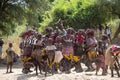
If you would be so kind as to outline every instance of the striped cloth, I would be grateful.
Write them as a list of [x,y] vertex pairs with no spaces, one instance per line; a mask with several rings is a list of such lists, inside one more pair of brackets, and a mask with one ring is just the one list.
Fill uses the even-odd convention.
[[30,44],[31,46],[31,44],[35,45],[37,43],[38,39],[32,35],[32,36],[29,37],[25,42],[25,44]]
[[30,46],[27,45],[23,50],[23,55],[31,55],[32,53],[32,46],[28,45]]

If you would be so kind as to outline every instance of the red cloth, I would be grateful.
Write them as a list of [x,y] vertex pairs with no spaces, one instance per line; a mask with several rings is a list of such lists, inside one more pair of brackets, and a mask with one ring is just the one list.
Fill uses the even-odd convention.
[[83,36],[79,35],[77,37],[77,41],[82,43],[83,42],[85,38]]
[[99,55],[98,58],[100,59],[100,63],[97,64],[97,66],[99,66],[101,68],[105,68],[105,59],[104,55]]
[[113,52],[116,48],[115,49],[116,45],[112,45],[111,49],[112,49]]
[[120,49],[117,48],[116,45],[112,45],[111,49],[113,54],[115,55],[120,53]]

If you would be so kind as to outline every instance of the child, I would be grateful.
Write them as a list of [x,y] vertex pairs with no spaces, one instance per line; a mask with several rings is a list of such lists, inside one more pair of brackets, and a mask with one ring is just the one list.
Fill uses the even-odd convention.
[[52,38],[48,38],[47,42],[48,41],[47,47],[46,45],[46,49],[48,57],[48,61],[50,68],[54,62],[55,52],[56,48],[54,44],[53,46],[53,39]]
[[62,52],[62,48],[61,37],[59,36],[56,37],[56,41],[55,45],[57,49],[56,50],[55,54],[55,58],[54,62],[59,63],[63,57]]
[[60,67],[59,63],[61,63],[59,62],[63,59],[62,50],[62,45],[61,40],[61,36],[57,36],[56,39],[55,44],[56,48],[55,55],[54,64],[55,62],[55,69],[57,73],[58,71],[58,67]]
[[[104,51],[106,52],[107,49],[109,45],[108,37],[105,33],[104,36],[103,34],[101,39],[103,43]],[[107,71],[108,67],[106,64],[106,69],[105,70],[107,74],[108,72]],[[107,60],[108,63],[107,59],[106,61],[106,56],[105,59],[105,64]]]
[[104,49],[106,50],[109,44],[108,37],[108,36],[104,34],[105,35],[102,35],[101,41],[102,39]]
[[106,24],[105,25],[105,33],[108,37],[108,38],[110,41],[111,43],[111,31],[110,27]]
[[96,76],[97,74],[97,73],[101,67],[103,71],[102,70],[102,75],[105,75],[105,57],[104,52],[105,54],[103,43],[101,39],[100,41],[99,39],[98,44],[97,50],[99,54],[98,57],[98,59],[96,71]]
[[9,43],[9,46],[7,50],[6,49],[7,57],[7,72],[5,73],[8,73],[8,69],[10,69],[10,73],[14,73],[12,72],[13,60],[13,56],[15,52],[13,51],[12,47],[13,47],[12,43]]

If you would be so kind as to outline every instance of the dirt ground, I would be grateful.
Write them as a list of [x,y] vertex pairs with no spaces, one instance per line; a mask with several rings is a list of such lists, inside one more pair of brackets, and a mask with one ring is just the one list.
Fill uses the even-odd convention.
[[[45,76],[40,74],[37,76],[35,74],[34,67],[33,70],[32,68],[33,72],[29,74],[23,74],[22,71],[22,63],[15,63],[13,67],[14,67],[13,70],[14,73],[6,73],[6,65],[0,65],[0,80],[120,80],[120,78],[116,77],[118,76],[116,75],[112,78],[111,79],[110,71],[108,71],[108,75],[104,76],[101,75],[102,71],[100,70],[98,74],[99,75],[95,75],[95,71],[91,72],[87,72],[83,71],[84,72],[78,73],[74,72],[72,68],[71,72],[72,71],[70,74],[61,73],[55,74],[54,75],[48,74],[47,77],[43,77]],[[82,63],[83,70],[86,70],[87,69],[85,65],[83,64]]]

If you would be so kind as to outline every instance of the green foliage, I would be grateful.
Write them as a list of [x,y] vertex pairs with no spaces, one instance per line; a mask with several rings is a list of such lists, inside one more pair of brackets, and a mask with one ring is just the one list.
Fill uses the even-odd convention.
[[40,25],[38,23],[42,21],[42,16],[41,16],[44,12],[50,8],[49,5],[49,4],[48,0],[26,0],[26,3],[29,5],[25,8],[27,9],[26,14],[27,12],[26,16],[27,14],[27,23],[30,25],[28,26],[33,26]]
[[39,22],[41,22],[42,21],[41,16],[44,12],[45,11],[49,9],[49,4],[48,0],[0,0],[0,36],[5,35],[10,35],[14,33],[15,31],[15,29],[16,27],[25,23],[28,23],[29,28],[30,27],[35,26],[39,26]]
[[[51,5],[51,10],[47,11],[49,14],[43,16],[47,18],[44,18],[40,28],[42,30],[44,27],[49,26],[55,27],[54,23],[55,24],[59,19],[62,19],[65,27],[70,26],[74,27],[75,29],[88,27],[92,27],[100,23],[101,24],[107,23],[108,22],[112,20],[117,18],[118,17],[114,14],[117,13],[118,13],[120,9],[119,9],[120,7],[119,6],[120,0],[113,0],[115,1],[111,0],[58,0],[60,1],[56,0],[53,3],[52,7]],[[113,10],[114,9],[116,10]],[[47,16],[48,15],[50,16]]]
[[[15,31],[18,32],[16,28],[16,27],[20,26],[25,28],[27,26],[24,26],[22,25],[28,23],[27,27],[34,27],[32,26],[39,27],[39,31],[43,32],[45,30],[43,30],[46,26],[50,26],[55,27],[59,25],[58,20],[61,19],[63,20],[63,23],[65,27],[69,27],[67,26],[73,27],[76,29],[81,28],[92,27],[100,23],[103,24],[108,22],[112,20],[120,18],[120,8],[119,3],[120,5],[120,0],[0,0],[0,36],[3,35],[10,35],[14,33]],[[21,31],[23,28],[21,29],[20,27]]]

